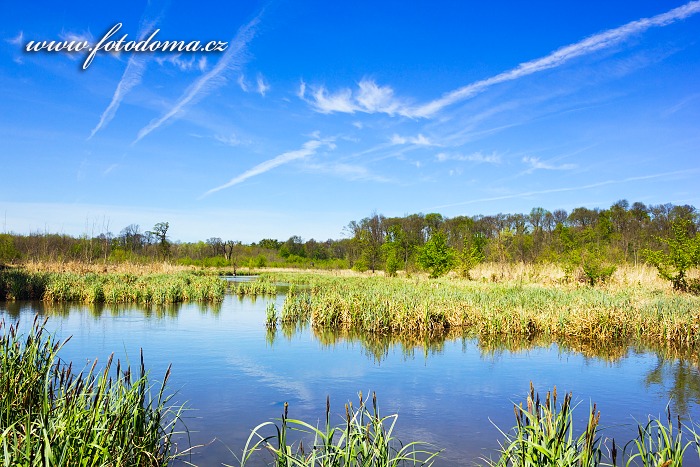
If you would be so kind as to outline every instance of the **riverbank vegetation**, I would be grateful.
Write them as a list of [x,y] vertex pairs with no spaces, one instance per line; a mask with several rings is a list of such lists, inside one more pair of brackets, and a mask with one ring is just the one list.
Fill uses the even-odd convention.
[[543,285],[529,282],[487,282],[453,278],[429,279],[417,277],[390,278],[378,276],[354,277],[318,274],[275,273],[265,277],[269,280],[278,280],[307,286],[290,289],[280,315],[281,322],[309,323],[316,329],[342,330],[378,334],[434,335],[457,329],[464,333],[484,338],[501,337],[528,338],[545,337],[552,341],[574,340],[578,342],[607,341],[611,342],[638,341],[660,346],[697,347],[700,343],[700,297],[647,286],[622,279],[604,287],[592,287],[576,283]]
[[484,262],[501,266],[554,264],[565,270],[567,275],[592,285],[604,284],[620,266],[651,264],[676,290],[700,292],[700,276],[696,268],[700,265],[700,217],[695,207],[688,205],[648,205],[621,200],[606,209],[579,207],[568,212],[561,209],[550,211],[537,206],[527,213],[445,217],[438,213],[412,214],[401,217],[388,217],[375,213],[358,221],[350,221],[344,229],[344,238],[321,241],[293,236],[286,240],[266,238],[250,244],[214,237],[202,241],[185,243],[172,241],[168,235],[170,224],[160,221],[150,230],[143,231],[137,224],[128,225],[118,235],[96,227],[78,238],[45,232],[22,235],[8,233],[0,234],[0,264],[54,263],[61,264],[76,262],[110,271],[124,264],[160,264],[165,262],[172,265],[225,268],[235,273],[244,268],[263,269],[272,267],[326,269],[353,269],[357,271],[383,271],[388,276],[426,271],[432,276],[439,276],[452,271],[464,278],[472,278],[474,269]]
[[171,396],[166,394],[165,388],[170,372],[169,368],[160,386],[153,385],[145,368],[142,354],[139,368],[134,370],[110,359],[102,369],[96,368],[96,362],[89,368],[81,370],[60,359],[58,353],[66,342],[57,342],[45,329],[43,324],[36,319],[27,336],[18,334],[17,327],[0,321],[0,427],[1,438],[0,464],[16,466],[102,465],[165,466],[178,456],[173,443],[176,426],[183,408],[171,404]]
[[160,305],[191,301],[208,302],[217,302],[222,300],[226,289],[226,284],[216,276],[199,274],[192,272],[181,272],[164,274],[100,273],[77,274],[70,272],[32,272],[22,269],[0,269],[0,300],[18,300],[31,299],[49,302],[105,303],[110,304],[131,303],[147,305]]

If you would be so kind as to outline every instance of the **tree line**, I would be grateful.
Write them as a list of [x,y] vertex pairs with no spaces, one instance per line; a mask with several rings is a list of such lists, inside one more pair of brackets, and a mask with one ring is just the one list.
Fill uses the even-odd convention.
[[562,209],[549,211],[538,206],[527,213],[446,217],[438,213],[414,214],[390,218],[376,212],[358,221],[352,220],[344,229],[345,238],[320,241],[293,236],[284,241],[268,238],[249,244],[234,240],[214,237],[198,242],[173,242],[168,235],[169,223],[160,221],[150,230],[141,230],[139,225],[131,224],[115,235],[109,232],[77,237],[50,233],[0,234],[0,264],[33,260],[103,262],[140,261],[167,261],[205,266],[291,266],[383,270],[389,275],[395,275],[399,270],[410,271],[427,268],[435,277],[453,269],[468,278],[470,269],[480,262],[489,261],[501,264],[553,262],[571,268],[583,268],[590,277],[603,276],[616,264],[654,262],[653,251],[670,254],[668,239],[673,238],[680,224],[689,238],[695,243],[700,225],[700,215],[694,206],[669,204],[649,205],[621,200],[606,209],[578,207],[569,212]]

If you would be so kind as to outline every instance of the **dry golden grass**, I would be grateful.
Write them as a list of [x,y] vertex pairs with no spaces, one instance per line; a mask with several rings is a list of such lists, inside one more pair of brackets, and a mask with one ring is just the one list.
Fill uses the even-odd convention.
[[30,261],[22,264],[22,268],[29,272],[44,272],[84,274],[91,273],[109,273],[132,274],[140,275],[162,273],[174,273],[186,271],[193,271],[200,268],[193,266],[174,265],[166,262],[150,263],[145,264],[124,262],[125,263],[89,263],[72,261],[64,262],[54,262]]

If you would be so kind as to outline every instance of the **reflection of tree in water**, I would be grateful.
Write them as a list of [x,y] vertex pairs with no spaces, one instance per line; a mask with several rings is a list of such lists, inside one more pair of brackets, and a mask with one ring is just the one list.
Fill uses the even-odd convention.
[[669,358],[669,356],[658,354],[656,366],[646,375],[644,382],[646,387],[659,386],[665,392],[664,396],[669,398],[676,412],[682,415],[687,416],[692,405],[700,403],[700,367],[698,367],[697,356],[695,361],[684,358]]

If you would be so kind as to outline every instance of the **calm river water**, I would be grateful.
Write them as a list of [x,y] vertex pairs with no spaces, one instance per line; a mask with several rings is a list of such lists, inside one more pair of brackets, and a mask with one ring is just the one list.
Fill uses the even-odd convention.
[[[193,444],[205,444],[188,460],[200,466],[235,464],[251,429],[259,423],[280,417],[285,400],[289,405],[289,416],[313,422],[324,417],[326,395],[330,395],[332,412],[339,425],[346,401],[356,401],[358,392],[376,391],[380,409],[385,414],[398,413],[397,433],[398,439],[429,441],[444,450],[437,465],[472,465],[482,457],[494,456],[500,436],[494,424],[506,430],[514,425],[512,402],[523,402],[531,380],[542,396],[556,384],[560,395],[571,390],[577,403],[576,422],[582,429],[592,401],[600,408],[603,434],[625,443],[636,434],[635,420],[644,422],[649,414],[663,415],[670,400],[672,410],[700,423],[700,374],[697,366],[683,360],[663,358],[653,353],[628,349],[612,362],[549,345],[521,351],[484,350],[476,340],[459,338],[442,342],[426,351],[419,347],[408,349],[395,342],[373,350],[354,338],[317,337],[309,328],[269,335],[264,324],[266,305],[273,300],[280,310],[285,296],[252,300],[228,295],[222,303],[214,306],[193,304],[147,310],[132,306],[122,307],[50,306],[35,302],[0,303],[0,317],[11,322],[19,318],[26,329],[36,313],[49,315],[48,327],[61,337],[74,336],[61,353],[64,359],[87,364],[96,358],[104,362],[110,354],[137,362],[140,347],[153,379],[160,380],[170,362],[174,371],[168,388],[177,391],[176,399],[189,405],[186,421]],[[689,451],[686,465],[700,465],[697,454]]]

